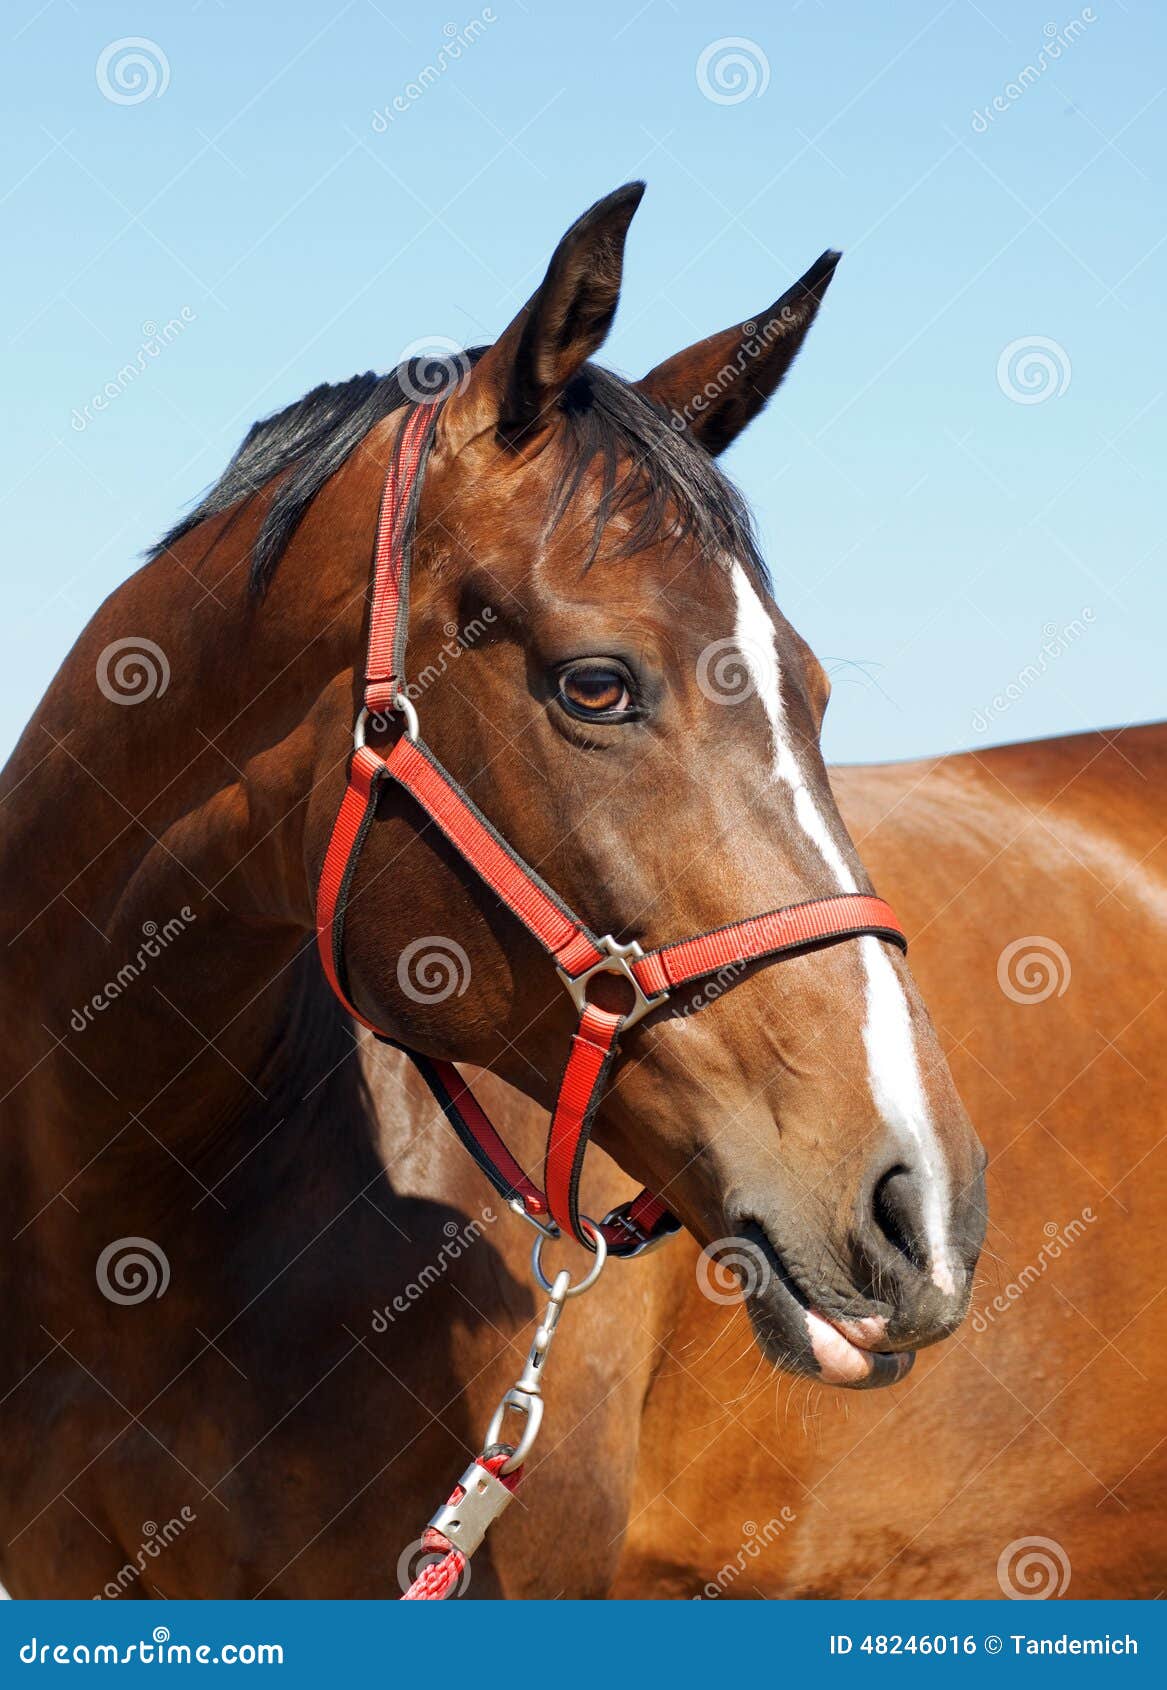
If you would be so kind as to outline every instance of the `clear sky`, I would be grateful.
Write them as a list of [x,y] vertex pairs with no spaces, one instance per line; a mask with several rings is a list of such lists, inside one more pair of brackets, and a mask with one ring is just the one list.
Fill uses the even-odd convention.
[[3,749],[6,753],[79,629],[147,545],[219,472],[249,423],[322,381],[393,366],[407,349],[490,340],[530,292],[563,228],[597,196],[638,175],[650,188],[631,230],[624,299],[604,360],[634,376],[691,340],[764,308],[829,244],[846,252],[827,303],[786,388],[724,461],[754,506],[780,603],[835,676],[826,747],[834,759],[878,760],[1150,718],[1164,713],[1164,285],[1167,269],[1165,8],[1148,0],[1040,0],[833,0],[552,4],[547,0],[348,0],[136,0],[129,5],[7,0],[2,196],[7,340],[3,453]]

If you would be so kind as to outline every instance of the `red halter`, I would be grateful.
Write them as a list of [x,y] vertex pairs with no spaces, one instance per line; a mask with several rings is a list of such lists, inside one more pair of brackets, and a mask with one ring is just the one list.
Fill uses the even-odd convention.
[[[777,909],[646,953],[638,943],[619,945],[611,936],[597,937],[506,843],[419,737],[416,711],[403,689],[411,549],[421,482],[440,404],[420,404],[407,413],[388,470],[378,525],[363,707],[357,719],[347,788],[333,828],[318,888],[316,923],[319,951],[327,980],[349,1013],[381,1038],[387,1037],[356,1010],[347,992],[343,954],[345,913],[355,869],[385,780],[404,788],[490,890],[548,953],[579,1014],[550,1126],[542,1192],[515,1160],[452,1063],[409,1053],[464,1145],[507,1203],[546,1233],[568,1232],[590,1249],[596,1225],[578,1212],[578,1184],[594,1118],[618,1051],[620,1036],[678,988],[727,968],[793,953],[812,944],[872,935],[906,948],[906,939],[885,901],[865,894],[844,894]],[[633,1256],[679,1228],[660,1197],[644,1191],[597,1224],[612,1254]],[[588,981],[599,972],[622,975],[635,996],[625,1013],[605,1010],[587,999]],[[400,713],[404,731],[385,757],[364,743],[369,718]]]

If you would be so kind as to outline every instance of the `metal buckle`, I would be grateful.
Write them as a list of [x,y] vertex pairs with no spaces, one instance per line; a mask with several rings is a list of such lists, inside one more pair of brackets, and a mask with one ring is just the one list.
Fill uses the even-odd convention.
[[407,696],[399,690],[391,703],[384,712],[371,713],[367,706],[362,705],[355,721],[353,739],[354,750],[360,750],[365,746],[367,729],[371,719],[383,724],[388,715],[399,713],[403,716],[405,733],[410,740],[417,741],[420,731],[418,714],[414,706]]
[[625,945],[620,944],[609,934],[597,940],[597,948],[604,953],[600,961],[574,977],[557,965],[558,976],[582,1017],[587,1005],[587,985],[596,974],[605,973],[620,975],[629,981],[635,993],[635,1002],[623,1019],[623,1031],[632,1027],[653,1009],[665,1001],[669,995],[668,988],[652,996],[646,994],[630,965],[633,961],[643,959],[645,952],[637,940]]
[[475,1459],[458,1480],[458,1488],[464,1493],[458,1502],[446,1502],[431,1518],[428,1527],[441,1533],[466,1556],[470,1556],[480,1545],[488,1529],[511,1502],[514,1493]]
[[639,1227],[629,1217],[626,1204],[615,1208],[604,1217],[601,1226],[620,1226],[629,1238],[640,1240],[630,1249],[621,1249],[619,1253],[622,1260],[635,1259],[659,1247],[669,1241],[679,1229],[677,1225],[654,1236],[645,1236]]

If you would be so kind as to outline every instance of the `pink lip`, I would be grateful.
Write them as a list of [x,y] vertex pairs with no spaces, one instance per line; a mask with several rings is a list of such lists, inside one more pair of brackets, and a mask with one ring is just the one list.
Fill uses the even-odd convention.
[[[867,1317],[857,1320],[832,1320],[812,1310],[806,1310],[806,1320],[813,1353],[823,1380],[827,1383],[844,1386],[863,1383],[871,1376],[877,1365],[873,1352],[886,1336],[886,1320],[880,1317]],[[906,1353],[895,1358],[902,1376],[911,1364],[911,1357]]]

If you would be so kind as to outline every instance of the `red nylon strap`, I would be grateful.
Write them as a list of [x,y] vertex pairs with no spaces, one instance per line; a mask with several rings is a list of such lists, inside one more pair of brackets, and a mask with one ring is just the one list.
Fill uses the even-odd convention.
[[590,933],[559,901],[534,872],[509,849],[463,791],[424,746],[404,736],[396,743],[385,764],[390,775],[409,791],[463,857],[562,968],[576,975],[602,959]]
[[402,675],[407,624],[412,517],[422,469],[440,406],[419,404],[407,414],[391,459],[382,498],[375,547],[372,605],[365,679],[365,705],[375,714],[392,708]]
[[648,996],[716,973],[720,969],[766,957],[771,958],[817,941],[873,933],[906,949],[906,940],[891,908],[883,899],[865,894],[846,894],[785,907],[658,949],[631,963],[631,970]]
[[317,892],[316,919],[317,945],[324,972],[333,991],[354,1018],[371,1031],[378,1031],[353,1005],[341,980],[344,902],[361,844],[375,809],[377,789],[385,770],[384,761],[367,747],[353,752],[347,785],[329,842]]
[[[586,1241],[578,1210],[578,1185],[593,1119],[616,1048],[624,1017],[589,1003],[583,1011],[562,1077],[547,1144],[544,1179],[550,1214],[562,1231],[582,1241]],[[626,1236],[615,1230],[615,1242]],[[656,1202],[647,1191],[640,1196]]]

